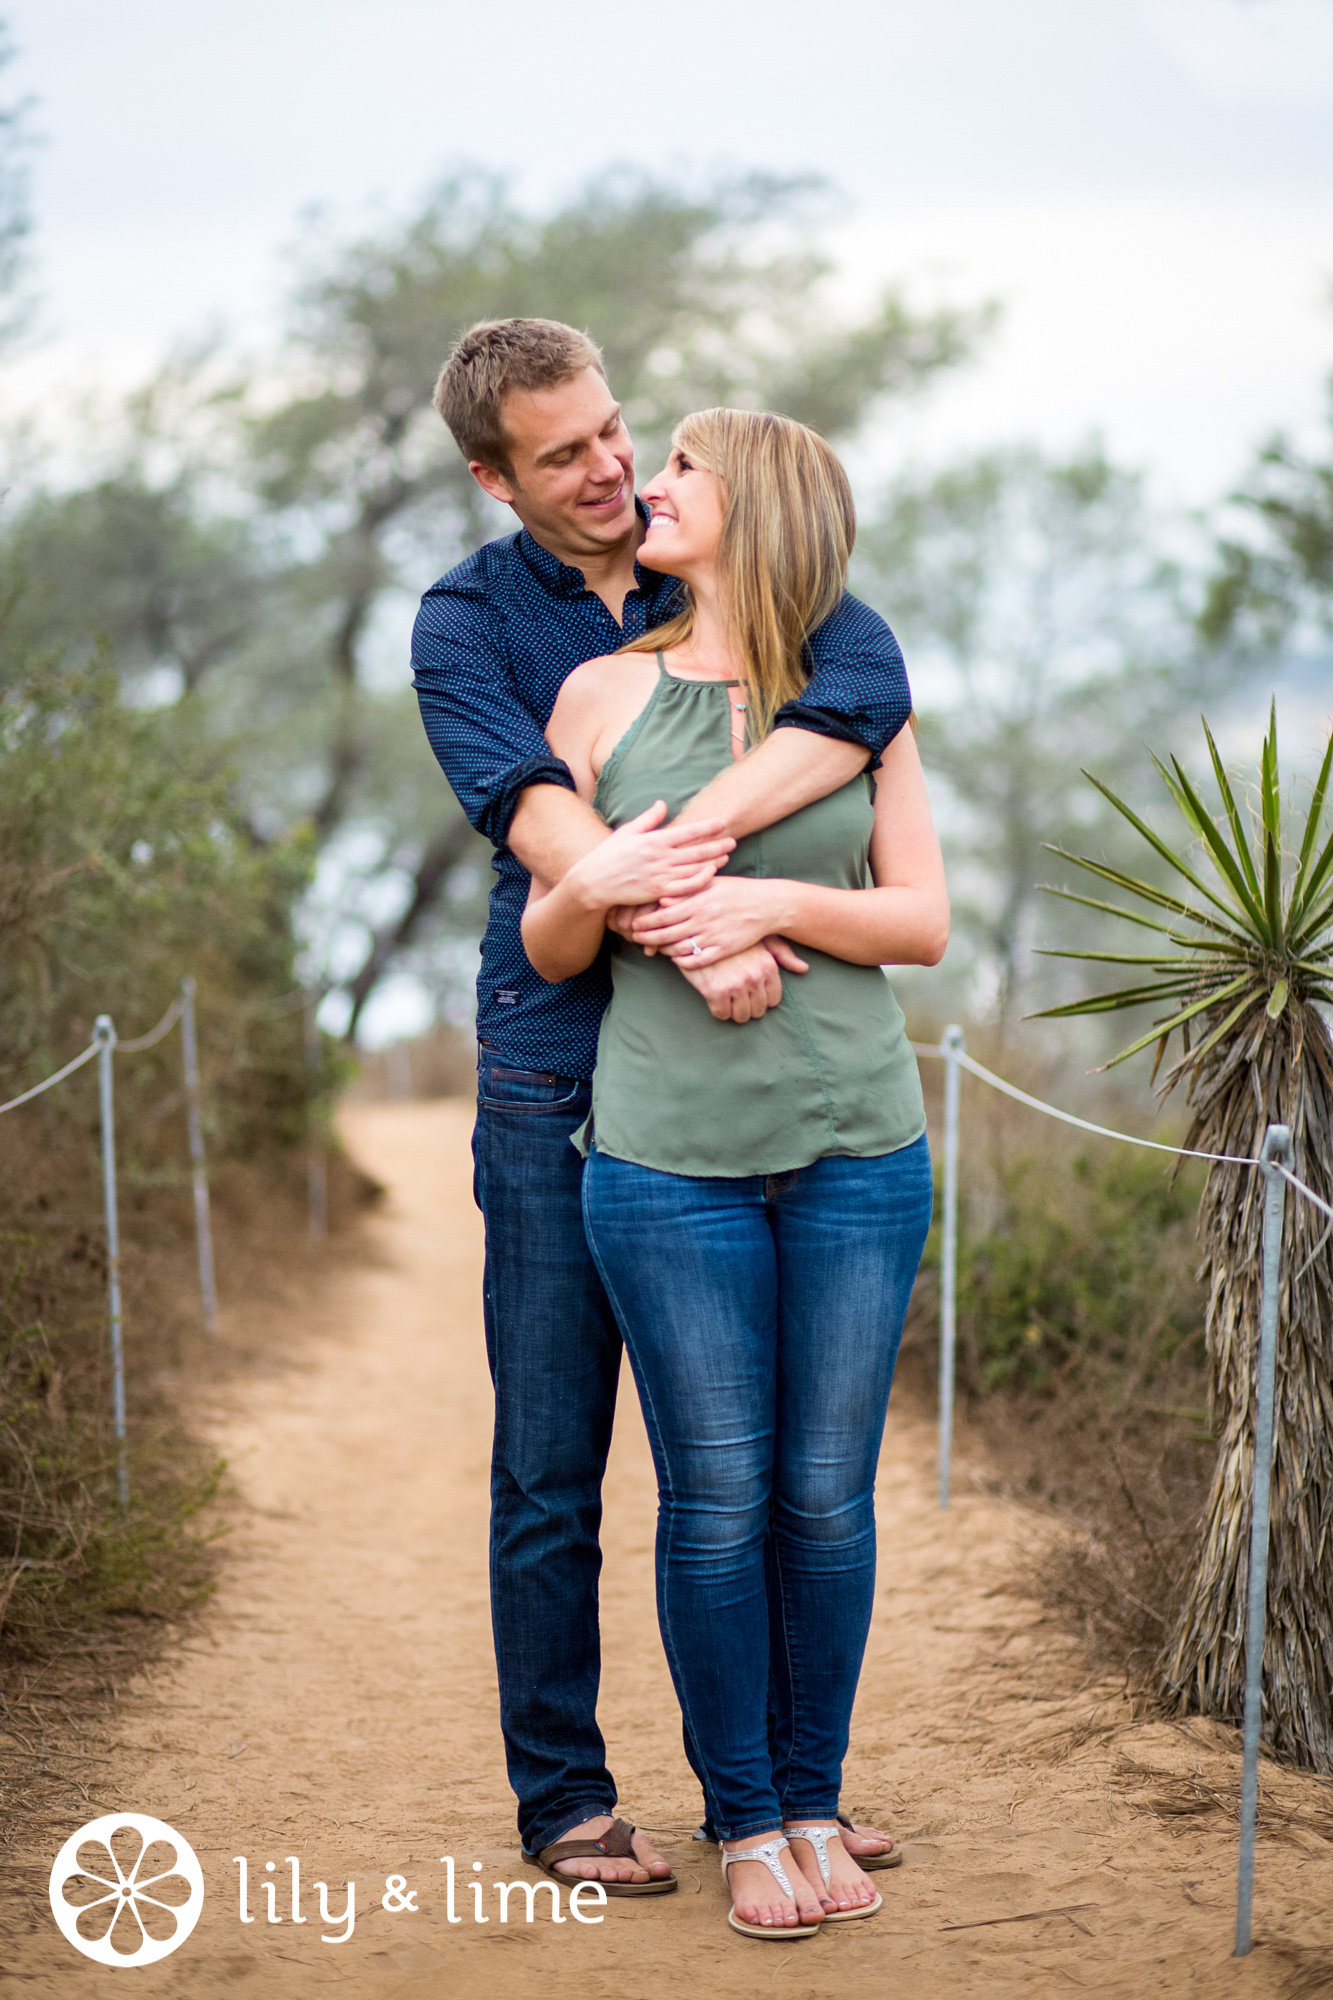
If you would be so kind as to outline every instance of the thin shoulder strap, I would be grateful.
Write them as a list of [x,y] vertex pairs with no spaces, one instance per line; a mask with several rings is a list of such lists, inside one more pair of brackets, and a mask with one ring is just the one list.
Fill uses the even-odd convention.
[[656,659],[660,677],[666,677],[666,670],[665,666],[664,651],[660,649],[656,653]]

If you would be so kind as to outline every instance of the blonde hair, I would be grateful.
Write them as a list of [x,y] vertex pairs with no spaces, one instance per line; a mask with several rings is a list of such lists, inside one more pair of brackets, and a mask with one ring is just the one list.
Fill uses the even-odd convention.
[[[846,473],[830,446],[812,430],[781,416],[716,407],[686,416],[674,431],[672,445],[712,474],[722,488],[723,524],[717,561],[720,594],[741,660],[756,735],[768,734],[778,708],[801,693],[807,678],[803,643],[834,609],[843,594],[856,528],[854,505]],[[694,628],[695,610],[686,585],[686,605],[675,618],[626,646],[625,651],[666,650],[685,643]]]

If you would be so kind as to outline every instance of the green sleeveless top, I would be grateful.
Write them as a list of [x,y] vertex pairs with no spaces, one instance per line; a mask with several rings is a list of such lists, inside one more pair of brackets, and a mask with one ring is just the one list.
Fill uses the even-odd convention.
[[[926,1124],[916,1060],[906,1040],[904,1018],[882,969],[851,964],[801,945],[807,974],[782,974],[782,1002],[756,1022],[718,1021],[671,961],[612,937],[612,999],[601,1026],[590,1118],[574,1140],[584,1154],[593,1135],[600,1151],[650,1168],[690,1176],[739,1177],[797,1169],[827,1155],[879,1156],[919,1138]],[[731,760],[731,711],[726,682],[684,680],[668,673],[658,653],[659,681],[647,704],[611,752],[599,778],[594,804],[612,827],[619,826],[662,798],[673,815]],[[864,774],[836,792],[737,844],[722,873],[757,878],[784,878],[843,888],[870,886],[869,851],[873,819],[873,781]]]

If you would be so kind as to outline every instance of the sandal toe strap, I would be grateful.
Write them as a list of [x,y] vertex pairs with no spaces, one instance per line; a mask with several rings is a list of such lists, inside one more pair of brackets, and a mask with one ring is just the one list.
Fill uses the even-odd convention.
[[618,1818],[600,1839],[561,1840],[541,1850],[537,1858],[544,1864],[554,1865],[558,1860],[589,1857],[638,1860],[633,1848],[632,1837],[636,1830],[633,1825]]
[[795,1894],[791,1880],[779,1857],[788,1844],[786,1836],[774,1838],[746,1850],[728,1853],[724,1847],[722,1853],[722,1871],[725,1879],[729,1865],[742,1861],[756,1861],[767,1867],[785,1896],[795,1902]]
[[789,1838],[800,1838],[809,1842],[814,1849],[825,1888],[831,1888],[831,1869],[828,1851],[828,1842],[837,1830],[818,1826],[792,1826],[787,1829]]

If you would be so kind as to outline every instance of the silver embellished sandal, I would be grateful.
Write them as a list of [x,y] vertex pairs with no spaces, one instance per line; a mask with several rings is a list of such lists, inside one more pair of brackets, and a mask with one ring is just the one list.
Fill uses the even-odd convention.
[[[737,1861],[758,1861],[768,1868],[784,1895],[795,1902],[795,1889],[779,1857],[788,1844],[786,1837],[779,1835],[742,1851],[728,1854],[723,1845],[720,1856],[723,1879],[729,1890],[728,1866]],[[775,1925],[758,1925],[749,1923],[739,1917],[733,1904],[728,1916],[728,1925],[740,1934],[766,1941],[784,1941],[811,1937],[817,1934],[821,1924]]]
[[[808,1842],[813,1848],[825,1888],[831,1896],[831,1869],[828,1852],[828,1841],[838,1834],[838,1827],[792,1826],[787,1829],[787,1838],[799,1838]],[[853,1908],[826,1910],[823,1919],[825,1923],[860,1919],[870,1917],[883,1907],[883,1896],[876,1892],[873,1902]]]

